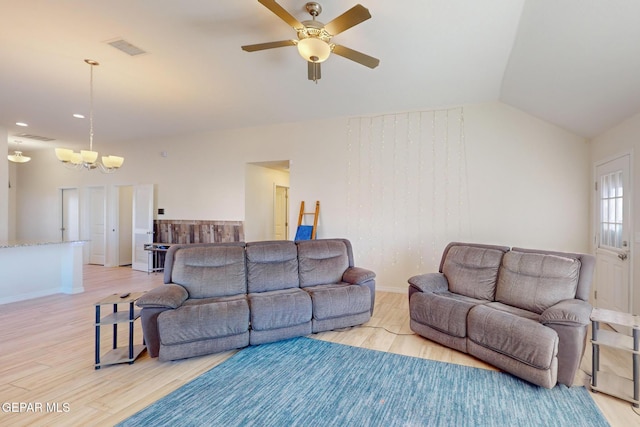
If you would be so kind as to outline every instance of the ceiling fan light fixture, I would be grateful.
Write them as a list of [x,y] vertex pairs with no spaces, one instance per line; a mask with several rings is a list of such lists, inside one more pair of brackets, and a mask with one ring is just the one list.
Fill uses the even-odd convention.
[[324,62],[330,55],[331,49],[328,43],[318,38],[313,37],[309,37],[298,41],[297,46],[299,54],[308,62],[319,63]]
[[322,11],[322,7],[316,2],[307,2],[305,8],[312,18],[301,22],[288,12],[276,0],[257,0],[264,6],[295,30],[297,34],[297,39],[285,40],[241,46],[243,51],[252,52],[296,45],[301,57],[307,61],[308,79],[317,83],[321,74],[321,63],[327,60],[332,53],[370,68],[376,68],[380,61],[376,58],[332,42],[333,37],[371,18],[370,11],[359,3],[326,24],[316,19]]

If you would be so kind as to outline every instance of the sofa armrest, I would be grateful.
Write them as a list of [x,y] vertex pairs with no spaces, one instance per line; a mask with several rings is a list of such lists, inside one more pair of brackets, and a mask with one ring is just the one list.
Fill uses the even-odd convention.
[[176,284],[167,284],[154,288],[137,299],[136,304],[138,307],[147,308],[169,308],[174,309],[180,306],[188,297],[188,291],[183,287]]
[[547,325],[548,324],[555,324],[571,326],[587,326],[590,321],[590,315],[593,307],[587,302],[577,299],[570,299],[561,301],[545,310],[540,317],[540,323]]
[[360,285],[365,286],[369,288],[371,300],[370,313],[373,314],[375,303],[375,279],[376,275],[373,271],[366,269],[358,267],[349,267],[343,274],[342,281],[353,285]]
[[362,284],[366,282],[375,278],[376,276],[374,272],[370,270],[358,267],[349,267],[343,275],[342,280],[347,283],[354,284]]
[[414,276],[409,278],[408,282],[412,288],[416,291],[427,292],[433,292],[448,291],[448,283],[447,279],[445,275],[441,273],[428,273]]

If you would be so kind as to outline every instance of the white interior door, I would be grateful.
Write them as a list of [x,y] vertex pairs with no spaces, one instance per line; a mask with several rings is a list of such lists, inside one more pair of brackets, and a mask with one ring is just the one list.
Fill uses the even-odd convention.
[[62,207],[61,241],[75,241],[79,240],[79,205],[78,190],[75,188],[61,189]]
[[274,236],[275,240],[288,240],[288,187],[275,185],[274,215]]
[[132,268],[136,270],[145,271],[149,271],[149,252],[144,250],[144,245],[153,242],[153,207],[154,203],[153,188],[152,184],[138,185],[133,187],[133,208],[132,249],[133,254],[132,263]]
[[631,303],[632,299],[630,282],[631,254],[630,234],[631,206],[629,198],[630,190],[630,156],[626,155],[596,166],[596,234],[596,298],[595,302],[597,307],[623,312],[631,312]]
[[105,229],[106,225],[105,220],[106,215],[105,208],[105,191],[103,187],[93,187],[89,189],[89,217],[90,245],[89,264],[105,265]]
[[118,266],[131,265],[133,257],[132,249],[133,245],[132,239],[133,233],[133,228],[132,224],[133,216],[133,186],[122,186],[118,188],[118,195],[119,199],[118,204]]

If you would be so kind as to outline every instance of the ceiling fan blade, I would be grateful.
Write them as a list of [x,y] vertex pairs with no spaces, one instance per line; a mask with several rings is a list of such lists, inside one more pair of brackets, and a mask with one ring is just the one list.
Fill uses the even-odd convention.
[[321,64],[308,61],[308,79],[313,81],[317,83],[317,82],[321,77]]
[[249,52],[251,52],[269,49],[289,46],[293,46],[296,44],[294,40],[282,40],[284,41],[279,41],[257,44],[241,46],[242,50]]
[[333,49],[333,53],[356,62],[373,69],[379,65],[380,60],[376,58],[370,56],[354,50],[340,45],[335,45]]
[[300,29],[305,26],[301,23],[274,0],[259,0],[257,1],[267,8],[296,30]]
[[330,34],[334,36],[366,20],[371,18],[371,16],[368,9],[363,6],[358,4],[333,20],[326,24],[324,28]]

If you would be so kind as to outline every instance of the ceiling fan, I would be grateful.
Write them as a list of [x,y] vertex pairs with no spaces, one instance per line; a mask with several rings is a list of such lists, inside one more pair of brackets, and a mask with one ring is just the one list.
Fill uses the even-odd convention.
[[274,0],[257,0],[263,5],[288,24],[297,32],[298,40],[286,40],[242,46],[243,51],[251,52],[289,46],[297,46],[299,53],[308,63],[308,79],[317,82],[321,77],[321,64],[333,53],[356,62],[373,69],[379,65],[380,60],[349,48],[331,42],[332,37],[372,17],[368,9],[358,4],[333,20],[326,24],[316,20],[322,10],[321,5],[315,2],[307,2],[305,8],[313,19],[300,22]]

